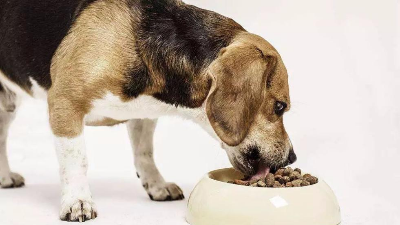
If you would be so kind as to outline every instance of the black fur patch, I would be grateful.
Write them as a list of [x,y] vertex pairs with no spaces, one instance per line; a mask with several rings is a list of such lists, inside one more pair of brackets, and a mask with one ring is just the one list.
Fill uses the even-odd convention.
[[31,77],[35,80],[42,86],[47,89],[51,87],[50,70],[51,60],[57,48],[67,33],[76,18],[82,10],[96,0],[39,0],[35,1],[31,0],[14,0],[10,1],[4,0],[0,0],[0,69],[13,81],[23,88],[28,89],[32,86],[28,78]]
[[126,76],[128,81],[126,82],[124,87],[123,90],[125,96],[131,97],[135,97],[135,98],[144,92],[145,88],[149,86],[151,83],[150,75],[148,74],[148,70],[144,63],[143,64],[135,68],[131,69],[129,73]]
[[[142,17],[139,26],[137,44],[139,54],[149,62],[158,72],[164,76],[166,82],[166,86],[162,92],[153,95],[158,99],[170,104],[191,107],[196,107],[199,103],[193,103],[191,97],[193,86],[193,82],[199,74],[201,70],[207,67],[216,57],[221,48],[226,47],[231,41],[238,31],[243,31],[243,28],[232,20],[216,13],[178,2],[174,0],[140,0],[141,5]],[[185,59],[190,65],[190,70],[183,68],[183,62]]]
[[[213,12],[205,10],[173,0],[130,0],[128,5],[137,9],[139,3],[142,17],[134,35],[137,35],[137,52],[143,59],[164,76],[165,88],[153,97],[170,104],[196,108],[199,104],[192,101],[193,83],[204,69],[215,59],[220,49],[228,45],[236,33],[245,29],[230,19]],[[26,90],[32,86],[28,78],[31,77],[47,90],[51,86],[50,71],[51,59],[62,40],[67,34],[70,28],[83,9],[96,0],[46,0],[34,1],[30,0],[8,1],[0,1],[0,68],[8,78]],[[132,69],[126,76],[128,81],[124,87],[124,94],[128,97],[138,97],[151,83],[148,67],[144,63]],[[182,67],[184,59],[188,66]]]

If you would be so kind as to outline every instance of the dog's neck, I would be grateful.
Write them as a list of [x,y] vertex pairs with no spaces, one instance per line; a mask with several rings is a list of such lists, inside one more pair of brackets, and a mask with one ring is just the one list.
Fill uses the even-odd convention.
[[153,96],[168,103],[192,108],[201,106],[207,96],[211,86],[211,79],[203,73],[207,68],[216,58],[220,50],[230,44],[236,34],[245,30],[238,24],[230,19],[213,12],[205,10],[173,0],[142,0],[140,8],[140,21],[137,28],[137,50],[147,68],[147,71],[155,77],[160,76],[164,85],[164,90]]

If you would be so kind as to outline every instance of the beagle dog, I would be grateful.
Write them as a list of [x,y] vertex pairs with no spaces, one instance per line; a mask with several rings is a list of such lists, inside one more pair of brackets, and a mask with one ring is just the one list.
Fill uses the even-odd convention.
[[230,18],[175,0],[10,0],[0,2],[0,92],[1,103],[0,120],[0,168],[1,188],[24,186],[24,177],[10,171],[6,154],[6,143],[8,128],[15,114],[21,94],[46,99],[48,103],[50,125],[55,138],[55,146],[60,167],[62,194],[60,219],[70,221],[82,221],[94,219],[98,214],[90,191],[87,176],[88,162],[85,147],[84,126],[109,126],[121,123],[126,123],[133,148],[137,173],[150,198],[155,201],[178,200],[183,199],[183,193],[177,184],[166,182],[157,169],[153,157],[153,134],[159,116],[176,115],[192,120],[197,123],[219,142],[226,151],[232,165],[243,174],[254,177],[264,177],[272,169],[293,163],[296,159],[290,140],[284,128],[282,116],[290,107],[287,71],[277,50],[261,37],[250,33]]

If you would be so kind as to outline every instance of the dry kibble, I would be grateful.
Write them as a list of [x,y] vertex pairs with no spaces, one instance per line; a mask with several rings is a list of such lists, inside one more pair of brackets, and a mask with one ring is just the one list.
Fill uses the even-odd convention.
[[266,183],[261,180],[260,179],[257,183],[258,187],[266,187],[267,186]]
[[273,187],[273,186],[275,182],[275,178],[273,174],[271,173],[269,173],[266,177],[266,183],[267,187]]
[[308,181],[304,180],[303,180],[301,184],[301,186],[309,186],[310,184]]
[[290,181],[296,180],[301,178],[301,174],[297,171],[294,171],[291,175],[290,173],[289,179],[290,177]]
[[252,187],[258,187],[257,181],[256,183],[253,183],[249,185]]
[[291,181],[289,177],[290,176],[285,176],[281,179],[283,179],[283,183],[285,184]]
[[288,167],[284,170],[283,175],[285,176],[289,176],[292,172],[293,174],[293,169],[291,167]]
[[277,181],[276,180],[273,186],[273,188],[279,188],[283,186]]
[[278,169],[275,173],[275,175],[279,175],[283,176],[283,174],[285,170],[285,168],[282,168]]
[[257,187],[280,188],[302,187],[312,185],[318,183],[318,178],[313,176],[310,174],[306,174],[302,175],[299,168],[293,169],[289,167],[285,168],[281,168],[274,173],[269,173],[266,177],[262,179],[258,179],[250,180],[250,176],[241,180],[228,181],[228,183],[246,186]]
[[293,188],[294,187],[300,187],[302,182],[302,180],[296,180],[292,181]]
[[284,176],[281,175],[275,175],[275,180],[278,181]]
[[280,177],[276,180],[281,184],[285,184],[286,182],[284,177]]
[[305,178],[305,181],[309,182],[311,185],[318,183],[318,178],[313,176],[308,176],[310,177]]

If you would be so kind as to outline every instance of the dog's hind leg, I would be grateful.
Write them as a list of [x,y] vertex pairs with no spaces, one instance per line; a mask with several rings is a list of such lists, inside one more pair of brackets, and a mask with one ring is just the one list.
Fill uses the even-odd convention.
[[0,186],[3,188],[9,188],[20,187],[24,185],[24,179],[20,174],[14,173],[10,171],[8,159],[7,154],[7,142],[9,126],[15,117],[17,98],[14,93],[4,87],[0,83]]
[[163,201],[180,200],[184,198],[182,190],[175,184],[166,182],[157,168],[153,156],[153,136],[157,121],[157,120],[142,119],[128,120],[127,126],[134,154],[134,160],[137,171],[137,176],[141,179],[143,186],[152,200],[159,201]]

